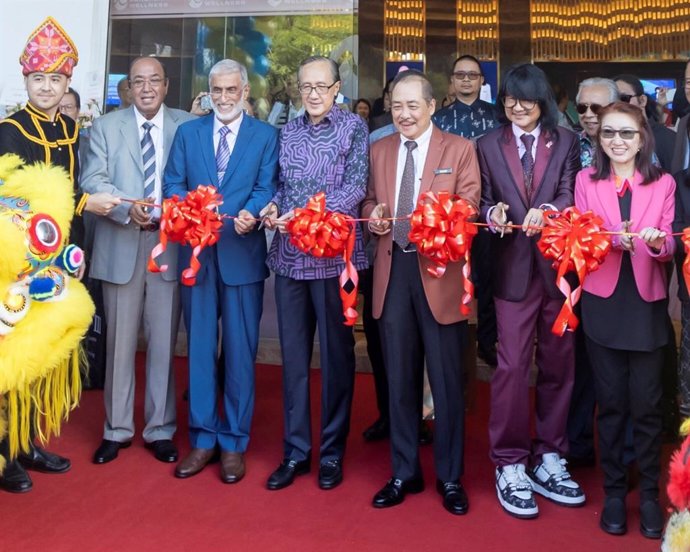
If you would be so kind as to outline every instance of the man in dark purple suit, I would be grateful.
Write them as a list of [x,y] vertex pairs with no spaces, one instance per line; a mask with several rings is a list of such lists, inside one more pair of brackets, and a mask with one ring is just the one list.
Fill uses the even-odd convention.
[[[584,504],[585,494],[570,477],[562,458],[567,452],[566,423],[572,388],[574,364],[572,333],[558,338],[550,329],[565,299],[556,286],[556,273],[538,251],[537,242],[546,210],[560,210],[573,205],[574,178],[580,168],[579,145],[575,134],[557,126],[557,108],[548,82],[543,72],[535,66],[527,64],[511,68],[504,77],[498,97],[506,124],[477,140],[482,182],[481,217],[490,224],[493,235],[494,292],[498,333],[498,366],[491,383],[490,456],[496,467],[496,486],[499,502],[508,513],[520,518],[537,517],[538,510],[533,491],[561,504],[575,506]],[[535,332],[537,337],[536,361],[539,371],[536,384],[536,437],[533,442],[530,433],[529,375],[533,357]],[[523,228],[512,229],[513,222]]]

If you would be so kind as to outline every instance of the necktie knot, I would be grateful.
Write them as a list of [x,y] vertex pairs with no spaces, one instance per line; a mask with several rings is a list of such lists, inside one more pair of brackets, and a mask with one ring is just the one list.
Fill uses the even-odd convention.
[[520,136],[521,140],[525,146],[526,149],[529,150],[531,156],[531,149],[533,145],[535,138],[534,136],[530,134],[525,133]]
[[230,128],[226,126],[222,126],[219,130],[219,134],[221,139],[225,139],[228,133],[230,132]]
[[418,145],[415,141],[409,140],[411,141],[406,141],[404,144],[410,153],[411,152],[418,147]]
[[149,132],[152,127],[154,126],[153,123],[149,122],[150,121],[145,121],[142,125],[142,126],[146,132]]

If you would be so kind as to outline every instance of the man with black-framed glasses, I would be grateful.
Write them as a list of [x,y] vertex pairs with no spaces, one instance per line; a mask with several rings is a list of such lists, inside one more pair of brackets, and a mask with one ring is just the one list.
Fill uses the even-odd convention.
[[[293,245],[285,231],[287,222],[293,218],[294,209],[304,207],[311,196],[325,191],[327,209],[357,218],[360,204],[365,195],[368,177],[368,129],[362,117],[338,107],[334,102],[341,86],[338,66],[333,60],[320,56],[312,56],[303,61],[298,69],[299,89],[306,113],[283,126],[280,137],[278,192],[260,214],[268,228],[278,229],[268,252],[267,264],[275,273],[275,294],[283,365],[284,431],[283,461],[267,480],[267,489],[278,490],[290,485],[296,476],[310,471],[312,445],[309,380],[310,366],[315,330],[319,329],[320,366],[322,375],[319,487],[325,490],[334,488],[343,481],[342,463],[349,427],[355,368],[353,327],[346,325],[340,296],[339,276],[345,267],[341,257],[319,258],[302,252]],[[356,239],[352,262],[357,270],[368,267],[360,226],[355,224]]]

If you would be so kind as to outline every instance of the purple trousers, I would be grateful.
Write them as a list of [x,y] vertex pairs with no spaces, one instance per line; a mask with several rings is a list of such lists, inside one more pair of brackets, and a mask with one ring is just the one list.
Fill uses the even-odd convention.
[[[556,452],[563,456],[567,453],[566,425],[574,378],[574,335],[570,331],[561,337],[551,333],[551,328],[564,302],[564,298],[554,299],[548,295],[538,272],[533,277],[525,298],[517,303],[495,298],[498,335],[498,365],[491,383],[491,410],[489,422],[490,458],[497,467],[520,463],[528,466],[543,453]],[[536,424],[534,440],[530,430],[530,415],[529,376],[534,352],[535,332],[537,339],[535,360],[538,370],[535,393]]]

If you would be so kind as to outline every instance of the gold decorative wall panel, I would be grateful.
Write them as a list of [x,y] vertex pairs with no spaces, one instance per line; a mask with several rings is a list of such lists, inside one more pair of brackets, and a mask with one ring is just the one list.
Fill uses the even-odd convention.
[[384,47],[386,54],[386,61],[423,61],[425,49],[425,2],[421,0],[386,0],[384,11]]
[[532,56],[534,61],[590,61],[683,60],[690,57],[690,3],[686,0],[592,0],[583,2],[572,0],[531,0],[531,30]]
[[496,60],[498,50],[498,0],[457,0],[457,50],[460,55],[470,54],[482,60]]

